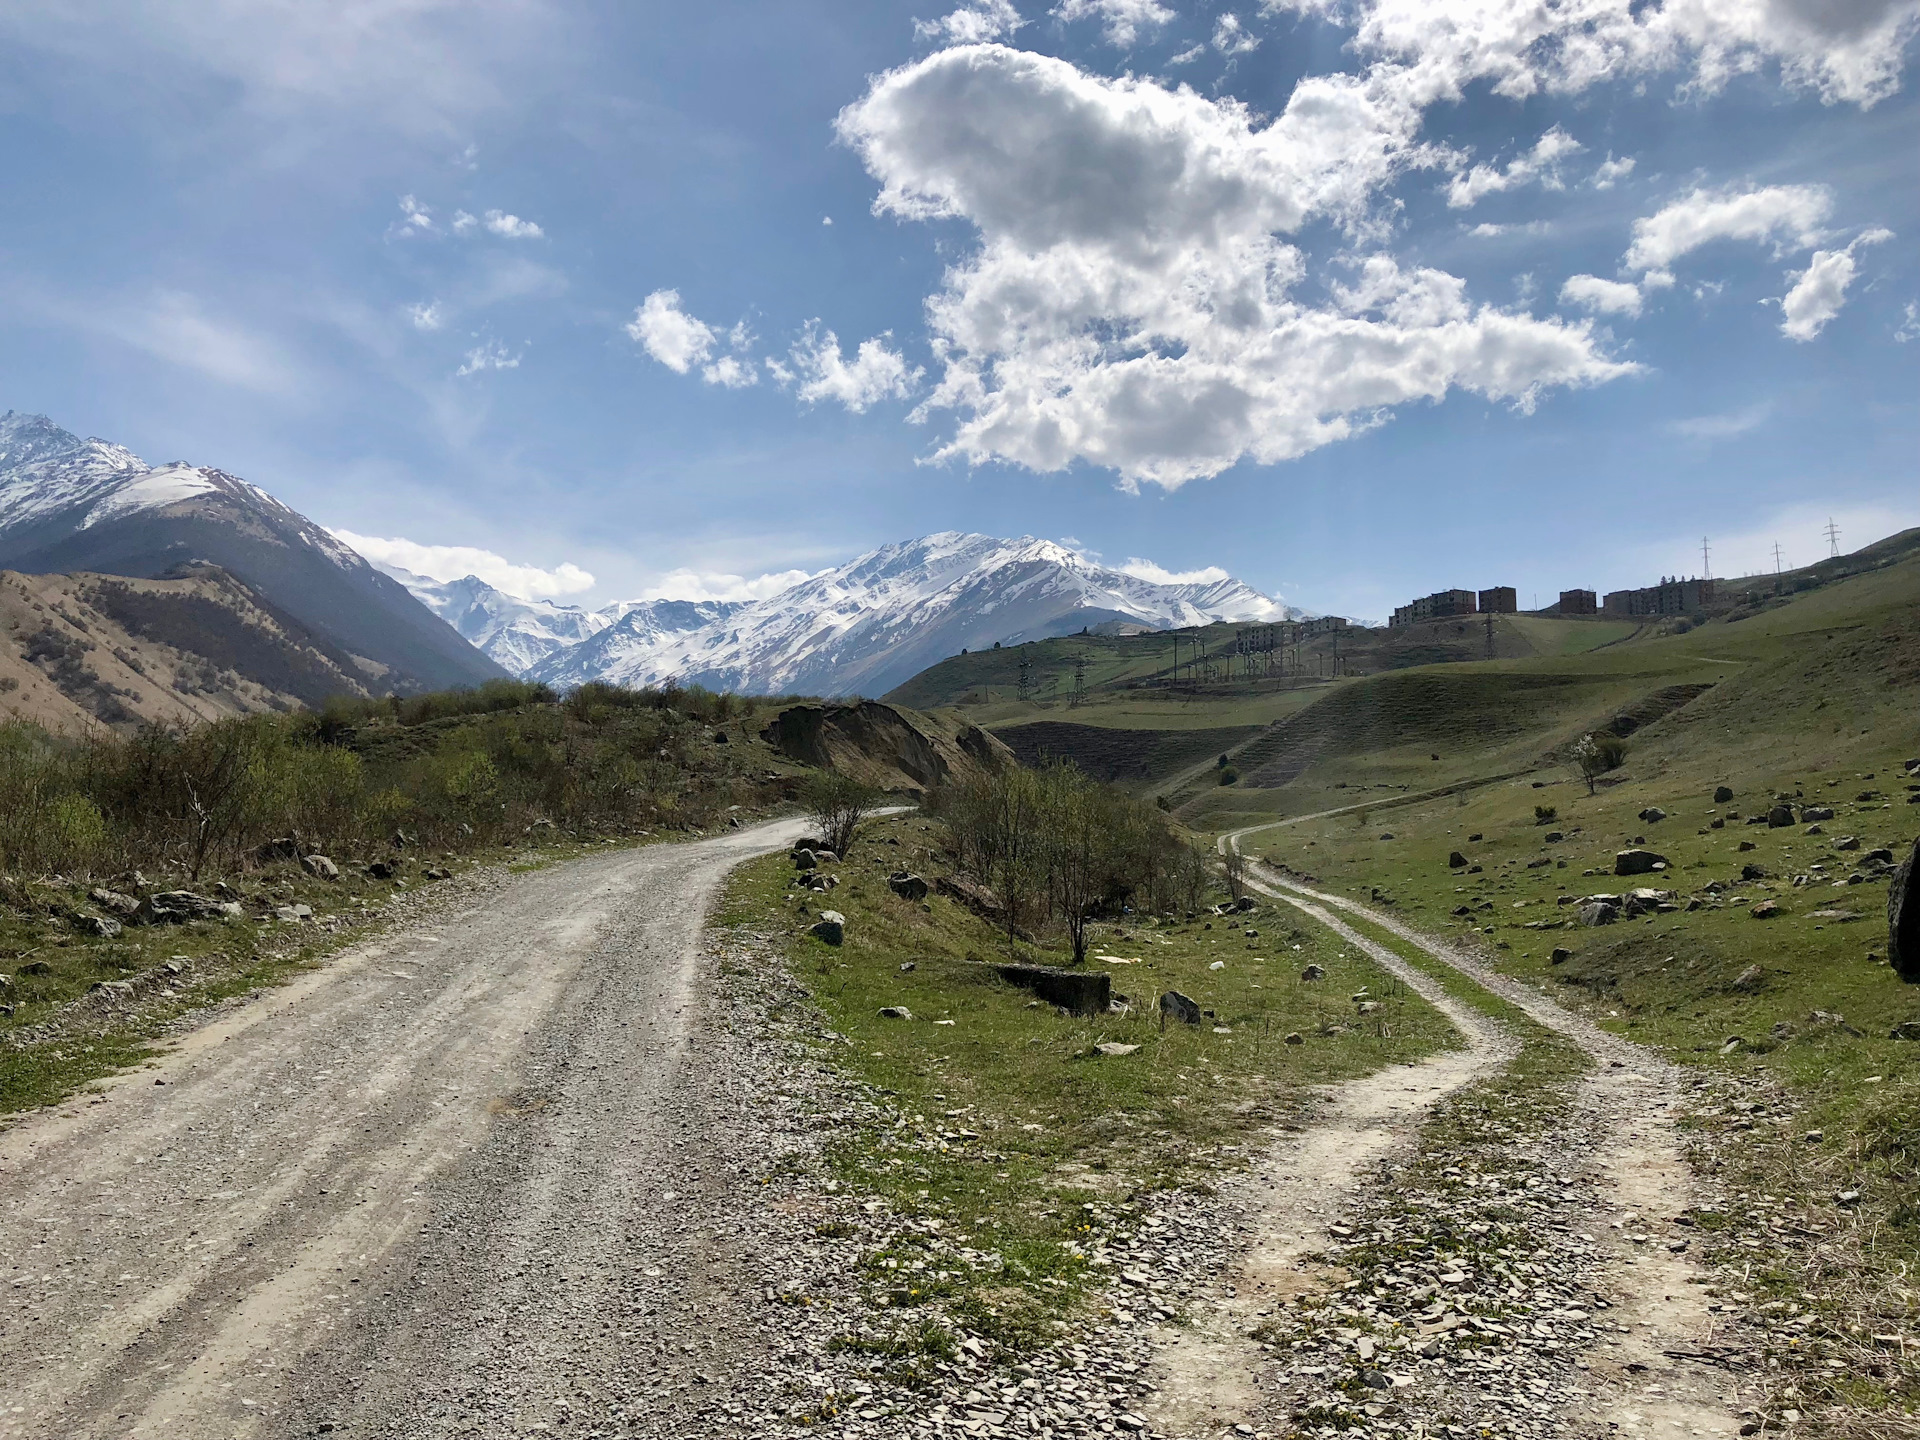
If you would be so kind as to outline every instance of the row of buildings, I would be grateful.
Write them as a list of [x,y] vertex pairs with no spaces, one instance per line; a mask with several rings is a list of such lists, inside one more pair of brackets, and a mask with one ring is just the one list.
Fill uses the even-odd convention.
[[[1717,599],[1717,582],[1711,579],[1663,577],[1658,585],[1607,593],[1602,601],[1593,590],[1576,589],[1560,592],[1557,604],[1545,612],[1565,616],[1652,617],[1685,615],[1709,606]],[[1425,621],[1483,614],[1517,614],[1517,598],[1515,588],[1502,586],[1476,592],[1464,589],[1443,590],[1415,600],[1394,610],[1389,625],[1396,627]]]
[[1513,587],[1499,586],[1479,591],[1460,589],[1443,590],[1415,600],[1393,610],[1389,626],[1397,627],[1424,621],[1482,614],[1511,614],[1517,612],[1517,593]]

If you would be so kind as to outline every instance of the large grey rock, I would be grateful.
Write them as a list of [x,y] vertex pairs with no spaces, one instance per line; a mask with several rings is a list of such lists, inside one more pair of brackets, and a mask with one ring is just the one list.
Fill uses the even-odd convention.
[[1163,1017],[1187,1024],[1199,1025],[1202,1018],[1200,1007],[1192,999],[1177,991],[1169,990],[1160,997],[1159,1006]]
[[1627,876],[1650,873],[1667,865],[1667,858],[1649,850],[1634,848],[1616,852],[1614,873],[1619,876]]
[[1302,981],[1317,981],[1325,978],[1326,973],[1323,967],[1316,963],[1304,967],[1301,976]]
[[329,857],[317,853],[301,857],[302,868],[313,877],[328,880],[338,880],[340,873],[337,864]]
[[1467,857],[1457,850],[1450,853],[1448,861],[1449,868],[1456,869],[1464,868],[1468,863]]
[[1902,980],[1920,985],[1920,895],[1916,895],[1916,870],[1920,870],[1920,839],[1916,842],[1895,873],[1890,883],[1887,913],[1889,925],[1889,961]]
[[818,859],[815,851],[803,848],[795,850],[792,854],[792,860],[796,869],[802,871],[812,870],[818,865]]
[[1141,1048],[1136,1044],[1109,1041],[1099,1043],[1092,1047],[1095,1053],[1103,1056],[1118,1057],[1134,1053]]
[[917,902],[924,900],[929,892],[929,886],[924,879],[911,873],[902,871],[890,875],[887,882],[890,890],[895,894],[906,900]]
[[846,923],[844,915],[834,911],[822,911],[817,923],[809,928],[809,934],[827,944],[837,946],[843,943]]
[[119,936],[123,929],[121,922],[107,917],[89,914],[83,914],[77,917],[78,923],[84,932],[98,938],[109,939]]
[[904,1006],[887,1006],[879,1008],[878,1015],[882,1018],[910,1021],[914,1018],[909,1008]]
[[1595,901],[1581,906],[1577,913],[1577,920],[1581,925],[1591,927],[1611,924],[1618,918],[1619,910],[1615,905]]
[[1732,801],[1735,797],[1734,791],[1728,786],[1722,785],[1715,788],[1713,795],[1713,801],[1717,804],[1724,804]]
[[1655,805],[1644,809],[1638,813],[1638,818],[1644,822],[1651,823],[1657,823],[1667,818],[1667,812]]
[[1833,820],[1836,812],[1830,807],[1826,806],[1808,806],[1801,811],[1801,822],[1806,823],[1817,823]]
[[1766,816],[1766,822],[1770,828],[1783,828],[1791,826],[1796,822],[1791,804],[1779,803],[1769,809]]
[[140,902],[133,896],[106,888],[96,887],[88,891],[89,899],[104,908],[114,911],[123,916],[134,916],[140,908]]
[[147,924],[178,923],[230,914],[226,904],[216,899],[190,891],[180,890],[157,892],[147,897],[139,907],[138,918]]

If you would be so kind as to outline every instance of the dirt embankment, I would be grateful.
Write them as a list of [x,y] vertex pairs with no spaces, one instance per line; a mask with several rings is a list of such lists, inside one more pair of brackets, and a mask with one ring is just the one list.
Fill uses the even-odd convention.
[[918,712],[871,700],[793,706],[779,713],[761,733],[761,738],[790,759],[848,776],[884,790],[917,794],[940,784],[956,782],[1015,763],[1013,752],[983,729],[956,717],[938,712]]

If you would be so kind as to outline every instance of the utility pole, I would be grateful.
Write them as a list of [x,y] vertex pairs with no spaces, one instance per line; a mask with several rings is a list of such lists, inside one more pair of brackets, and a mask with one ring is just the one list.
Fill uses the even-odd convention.
[[1830,550],[1830,558],[1839,558],[1840,552],[1838,545],[1840,530],[1830,516],[1824,533],[1829,542]]

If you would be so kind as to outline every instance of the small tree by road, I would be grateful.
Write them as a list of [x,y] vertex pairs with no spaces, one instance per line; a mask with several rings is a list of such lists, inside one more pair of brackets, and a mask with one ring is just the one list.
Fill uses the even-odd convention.
[[831,851],[845,858],[860,823],[875,808],[879,795],[873,788],[849,777],[823,771],[809,781],[803,794],[808,813]]

